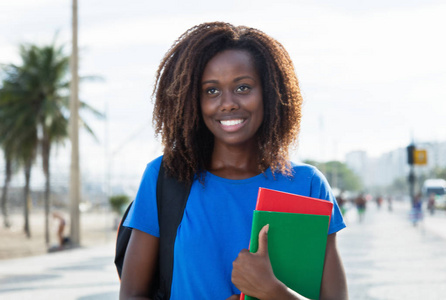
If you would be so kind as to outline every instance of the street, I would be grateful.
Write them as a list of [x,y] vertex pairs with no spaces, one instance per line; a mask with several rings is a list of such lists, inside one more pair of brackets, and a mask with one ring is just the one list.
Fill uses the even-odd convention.
[[[338,233],[338,244],[344,262],[349,288],[350,299],[355,300],[365,299],[369,300],[380,299],[444,299],[446,292],[446,216],[444,212],[437,212],[434,216],[426,215],[423,222],[414,227],[408,219],[408,204],[395,202],[393,211],[389,212],[384,205],[379,211],[374,203],[369,202],[363,222],[359,222],[355,207],[350,207],[346,214],[347,228]],[[0,299],[64,299],[93,300],[118,299],[119,282],[113,263],[114,244],[98,247],[84,248],[40,256],[0,261]]]

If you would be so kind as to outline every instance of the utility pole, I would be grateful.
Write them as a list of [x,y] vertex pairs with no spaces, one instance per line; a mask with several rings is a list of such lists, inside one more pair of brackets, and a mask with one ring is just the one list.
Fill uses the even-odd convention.
[[319,116],[319,120],[320,140],[320,161],[321,171],[326,177],[327,175],[326,170],[325,151],[325,136],[324,119],[323,115],[321,115]]
[[77,32],[78,28],[77,15],[78,13],[77,0],[72,0],[72,53],[70,62],[71,72],[70,97],[70,136],[72,149],[71,150],[70,183],[70,220],[71,224],[70,233],[70,239],[74,246],[80,246],[80,213],[79,209],[80,197],[80,177],[79,154],[79,120],[79,113],[78,86],[79,82],[78,71],[78,49]]
[[415,183],[416,179],[414,169],[414,156],[415,146],[412,141],[412,143],[411,144],[407,146],[407,157],[408,157],[407,161],[409,165],[410,169],[408,178],[409,188],[409,192],[412,205],[413,207],[415,203]]
[[339,161],[337,159],[337,143],[335,140],[334,145],[334,154],[335,160],[333,163],[333,171],[332,169],[333,175],[333,187],[338,188],[341,194],[341,189],[339,188],[338,179],[338,165]]

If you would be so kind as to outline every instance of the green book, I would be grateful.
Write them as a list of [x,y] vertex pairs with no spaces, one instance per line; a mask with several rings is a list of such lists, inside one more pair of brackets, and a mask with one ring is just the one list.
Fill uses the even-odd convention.
[[[254,211],[250,244],[250,252],[257,253],[258,245],[258,234],[265,224],[269,224],[268,239],[268,248],[270,259],[275,276],[288,287],[302,295],[311,299],[319,299],[320,289],[324,263],[328,230],[329,216],[323,215],[315,215],[262,211]],[[256,299],[245,294],[245,300]]]

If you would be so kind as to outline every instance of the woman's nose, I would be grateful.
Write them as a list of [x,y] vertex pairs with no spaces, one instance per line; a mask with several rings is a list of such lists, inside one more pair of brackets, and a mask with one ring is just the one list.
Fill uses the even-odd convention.
[[224,91],[221,97],[220,110],[226,112],[228,112],[236,110],[240,107],[236,98],[232,93]]

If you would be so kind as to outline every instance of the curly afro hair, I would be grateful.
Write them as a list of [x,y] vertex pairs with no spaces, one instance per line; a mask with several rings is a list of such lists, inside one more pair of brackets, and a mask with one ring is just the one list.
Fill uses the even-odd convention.
[[296,143],[300,129],[302,98],[292,62],[287,52],[279,42],[257,29],[220,22],[200,24],[189,29],[173,44],[161,62],[157,72],[153,94],[155,98],[153,121],[156,134],[161,136],[164,149],[163,161],[169,173],[181,181],[191,182],[197,175],[203,183],[205,171],[210,164],[213,148],[213,136],[204,124],[200,107],[201,79],[205,67],[209,60],[222,51],[231,49],[248,51],[252,56],[262,81],[263,93],[264,118],[257,134],[258,149],[260,150],[258,166],[263,173],[269,166],[272,171],[290,175],[289,146]]

